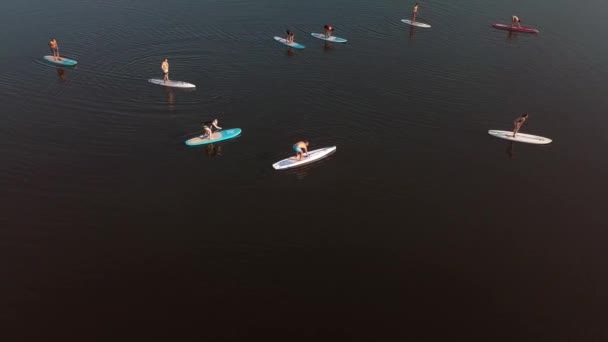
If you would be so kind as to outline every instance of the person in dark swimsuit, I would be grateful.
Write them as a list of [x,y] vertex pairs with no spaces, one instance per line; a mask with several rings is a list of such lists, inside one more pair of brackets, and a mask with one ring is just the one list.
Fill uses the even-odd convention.
[[288,43],[293,43],[294,41],[294,33],[289,30],[286,30],[286,34],[287,34],[285,39],[286,39]]
[[325,31],[325,35],[328,39],[333,33],[334,29],[331,25],[327,24],[325,25],[324,26]]
[[211,120],[213,121],[208,121],[203,123],[203,129],[205,130],[205,134],[200,137],[203,138],[207,138],[210,140],[214,139],[213,138],[213,131],[215,128],[215,131],[219,130],[222,128],[218,126],[218,120],[216,119]]

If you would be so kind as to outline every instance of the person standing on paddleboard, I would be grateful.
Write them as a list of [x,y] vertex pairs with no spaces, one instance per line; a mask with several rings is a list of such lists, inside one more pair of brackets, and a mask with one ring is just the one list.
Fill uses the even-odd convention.
[[309,142],[305,140],[306,141],[302,141],[295,143],[292,147],[293,149],[296,153],[296,158],[299,162],[301,160],[304,153],[306,153],[306,156],[308,156],[308,152],[307,148],[309,144]]
[[521,24],[520,26],[521,21],[519,17],[515,15],[513,15],[512,18],[512,22],[511,27],[514,28],[516,24],[518,28],[521,28]]
[[522,114],[522,115],[514,120],[514,126],[513,137],[515,137],[521,127],[528,117],[528,114]]
[[418,10],[418,6],[419,6],[417,2],[416,2],[413,8],[412,19],[412,23],[415,22],[417,16]]
[[58,44],[55,38],[52,38],[49,43],[49,46],[53,56],[54,60],[56,61],[60,60],[60,58]]
[[163,78],[165,82],[169,81],[169,65],[168,60],[169,59],[165,58],[162,63],[161,66],[164,76]]
[[205,136],[210,140],[212,140],[213,129],[217,130],[216,131],[221,129],[222,128],[218,126],[218,119],[213,119],[212,121],[208,121],[203,123],[203,129],[205,130],[206,134],[200,137],[205,137]]
[[327,37],[331,37],[332,33],[333,33],[334,29],[330,24],[325,24],[327,25],[324,25],[325,32],[325,36]]

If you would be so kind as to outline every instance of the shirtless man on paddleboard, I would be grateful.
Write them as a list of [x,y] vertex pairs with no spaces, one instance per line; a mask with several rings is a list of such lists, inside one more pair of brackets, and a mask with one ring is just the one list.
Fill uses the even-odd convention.
[[54,60],[57,61],[61,60],[59,53],[58,44],[55,38],[52,38],[49,43],[49,46],[53,56]]
[[163,78],[165,82],[169,81],[169,65],[168,60],[169,59],[165,58],[162,63],[161,66],[164,76],[164,78]]
[[418,3],[416,2],[413,8],[412,19],[412,23],[415,22],[417,16],[418,10]]
[[308,152],[307,148],[309,144],[309,142],[305,140],[306,141],[300,141],[293,145],[293,150],[297,153],[296,156],[297,160],[299,161],[301,160],[304,153],[306,153],[306,156],[308,156]]

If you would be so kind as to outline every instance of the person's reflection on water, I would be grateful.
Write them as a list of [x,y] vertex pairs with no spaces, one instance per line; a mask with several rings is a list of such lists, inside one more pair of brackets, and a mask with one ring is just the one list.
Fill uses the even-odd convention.
[[212,157],[221,156],[222,154],[222,146],[220,145],[211,144],[207,145],[205,150],[207,155],[207,156]]
[[515,40],[518,34],[512,31],[508,31],[506,38],[507,43],[508,42],[511,42]]
[[311,167],[309,166],[305,166],[303,167],[297,168],[293,170],[293,172],[298,180],[302,180],[310,173]]
[[515,142],[511,141],[507,143],[506,153],[509,159],[510,160],[514,159],[515,156],[513,146],[514,148],[514,143]]
[[414,35],[415,35],[415,31],[414,26],[410,26],[409,33],[409,40],[410,42],[413,41]]
[[167,94],[167,102],[170,110],[173,111],[175,108],[175,98],[173,90],[171,87],[165,87]]
[[66,79],[66,74],[64,69],[59,67],[60,68],[56,68],[58,77],[63,81],[67,80]]

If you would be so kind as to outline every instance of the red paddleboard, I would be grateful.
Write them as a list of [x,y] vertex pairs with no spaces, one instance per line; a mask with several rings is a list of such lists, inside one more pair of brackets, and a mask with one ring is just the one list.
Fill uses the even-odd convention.
[[535,34],[539,33],[539,30],[531,28],[519,27],[513,27],[510,25],[496,23],[491,26],[497,29],[505,30],[517,32],[531,33],[535,33]]

